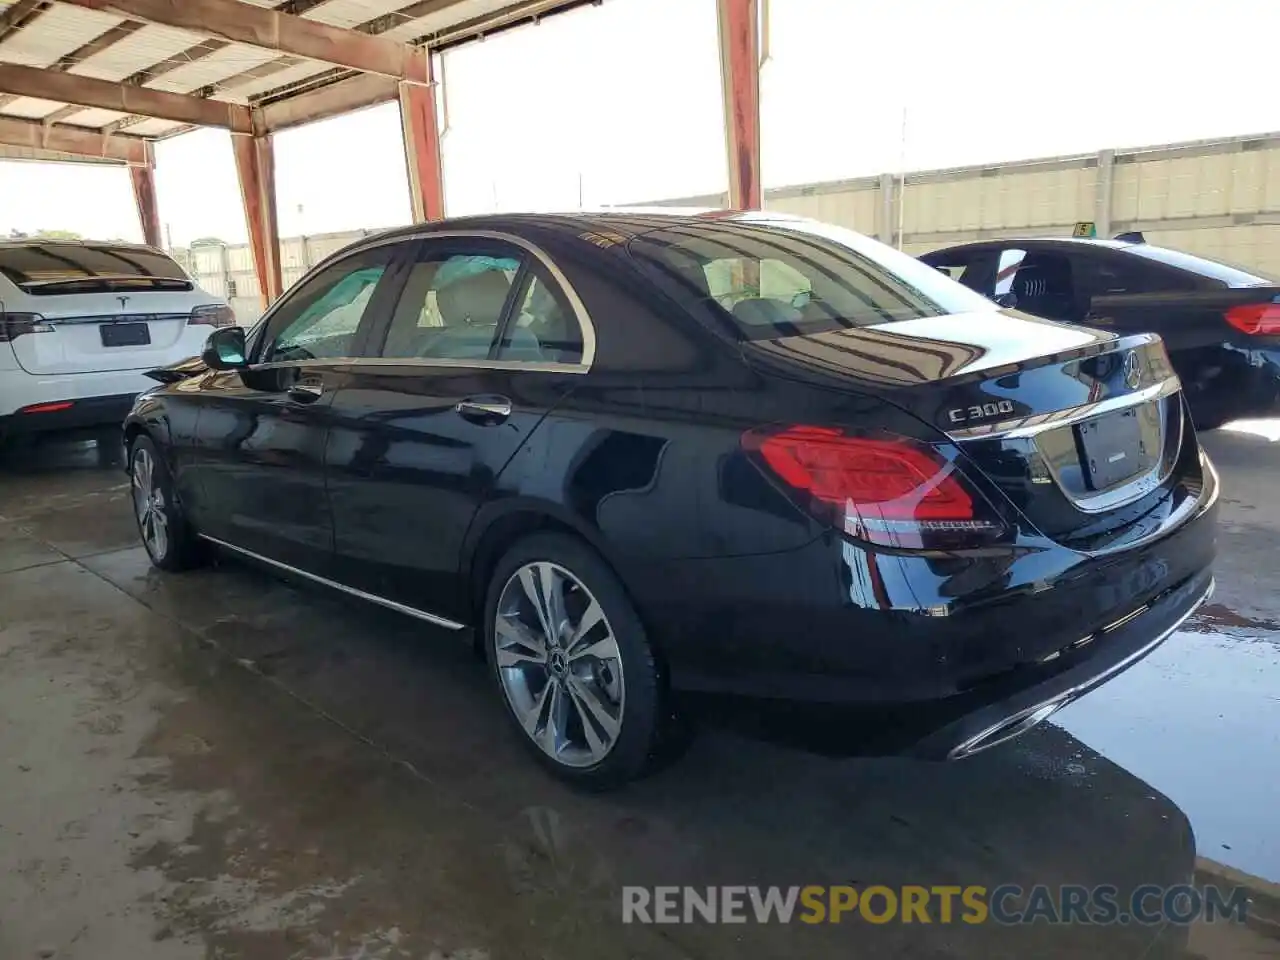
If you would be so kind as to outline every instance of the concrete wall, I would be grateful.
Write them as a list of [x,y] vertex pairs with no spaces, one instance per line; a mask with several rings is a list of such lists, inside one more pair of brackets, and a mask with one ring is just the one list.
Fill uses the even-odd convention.
[[[847,226],[895,243],[902,197],[903,249],[914,254],[966,240],[1025,235],[1067,235],[1078,221],[1096,221],[1100,237],[1140,229],[1151,242],[1230,261],[1280,277],[1280,133],[1134,149],[1103,150],[1097,154],[911,173],[903,191],[892,174],[766,190],[765,207]],[[173,252],[207,290],[229,298],[242,322],[251,322],[261,311],[248,246],[206,243]],[[286,288],[323,257],[370,232],[362,230],[282,240],[282,264]],[[664,200],[658,205],[725,206],[724,194]]]
[[[902,213],[903,249],[916,254],[961,241],[1022,235],[1067,235],[1077,221],[1096,221],[1100,236],[1139,229],[1152,242],[1246,265],[1280,277],[1280,133],[1178,144],[1152,148],[1103,150],[1099,154],[910,173],[903,192],[893,174],[766,190],[765,208],[808,216],[856,229],[896,243],[899,193],[906,199]],[[661,201],[664,205],[721,206],[726,202],[722,194]]]

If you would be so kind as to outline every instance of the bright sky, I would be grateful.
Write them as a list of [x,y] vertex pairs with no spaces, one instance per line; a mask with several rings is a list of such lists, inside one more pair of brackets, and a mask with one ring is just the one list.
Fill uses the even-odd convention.
[[[766,187],[875,174],[901,168],[922,169],[1280,130],[1280,97],[1274,96],[1274,58],[1242,47],[1243,38],[1276,36],[1280,4],[1267,0],[947,0],[772,0],[769,60],[762,71],[763,176]],[[444,70],[449,123],[444,140],[447,209],[452,215],[493,210],[577,208],[613,204],[722,191],[725,183],[714,0],[610,0],[450,51]],[[387,105],[277,135],[277,185],[282,235],[407,223],[410,213],[396,106]],[[141,239],[126,172],[119,168],[0,162],[0,230],[71,229],[87,236]],[[177,245],[205,235],[243,242],[245,231],[227,133],[203,130],[157,145],[157,186],[162,218]]]

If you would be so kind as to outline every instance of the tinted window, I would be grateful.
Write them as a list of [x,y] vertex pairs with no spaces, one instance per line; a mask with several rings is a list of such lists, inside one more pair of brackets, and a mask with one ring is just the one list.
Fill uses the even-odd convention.
[[1098,258],[1091,263],[1091,293],[1095,296],[1110,296],[1165,292],[1188,291],[1196,289],[1196,279],[1184,272],[1141,259],[1120,255]]
[[494,249],[492,244],[482,244],[468,251],[452,243],[448,247],[427,243],[411,268],[380,355],[390,358],[411,358],[480,360],[488,358],[521,264],[520,255]]
[[40,242],[12,246],[0,245],[0,272],[17,285],[35,289],[62,284],[74,284],[78,292],[88,292],[86,281],[98,280],[114,289],[131,287],[144,289],[160,285],[172,287],[176,282],[184,289],[191,289],[190,280],[176,262],[164,254],[151,248],[106,244],[55,242]]
[[644,271],[688,303],[706,305],[731,322],[739,335],[749,339],[796,335],[954,313],[995,309],[993,304],[956,283],[931,266],[851,231],[810,221],[760,222],[711,221],[675,225],[635,237],[627,248]]
[[1280,282],[1277,278],[1264,276],[1215,261],[1209,260],[1187,253],[1144,244],[1135,244],[1126,248],[1127,252],[1135,256],[1158,263],[1188,271],[1219,281],[1228,286],[1247,286],[1268,285]]
[[1088,297],[1079,284],[1080,263],[1065,252],[1047,249],[1034,249],[1027,251],[1011,249],[1004,251],[1008,258],[1002,257],[1001,272],[1012,271],[1012,280],[1009,290],[1016,298],[1015,309],[1053,320],[1064,322],[1080,322],[1088,311]]
[[291,294],[272,315],[264,347],[258,362],[276,362],[333,359],[351,356],[358,328],[386,270],[389,247],[357,254],[336,263],[310,279]]
[[569,364],[580,363],[583,357],[583,334],[577,318],[563,294],[555,285],[531,270],[523,291],[496,354],[498,359],[552,362]]

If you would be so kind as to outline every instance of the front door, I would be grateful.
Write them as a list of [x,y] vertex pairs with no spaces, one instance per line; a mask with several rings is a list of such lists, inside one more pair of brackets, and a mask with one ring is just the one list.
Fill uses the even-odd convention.
[[423,240],[406,270],[403,293],[368,362],[351,366],[333,402],[331,433],[326,453],[339,579],[361,589],[450,620],[465,622],[468,599],[460,591],[459,560],[466,531],[499,475],[549,410],[572,388],[582,370],[583,342],[580,320],[538,256],[522,247],[489,238]]
[[256,344],[249,369],[212,374],[201,386],[201,407],[189,486],[197,496],[193,519],[201,531],[230,544],[303,571],[324,575],[332,563],[332,524],[324,473],[324,454],[329,432],[331,408],[341,372],[368,333],[388,279],[392,248],[374,248],[340,260],[305,281],[272,311]]

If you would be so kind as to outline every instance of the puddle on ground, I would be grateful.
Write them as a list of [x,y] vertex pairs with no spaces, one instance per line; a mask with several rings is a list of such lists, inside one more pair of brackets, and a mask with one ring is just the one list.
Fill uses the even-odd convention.
[[1054,721],[1103,755],[1163,792],[1187,814],[1195,832],[1199,854],[1272,881],[1280,882],[1280,832],[1275,826],[1280,805],[1280,781],[1274,764],[1280,749],[1280,638],[1235,636],[1205,627],[1197,632],[1180,631],[1139,664],[1055,715]]

